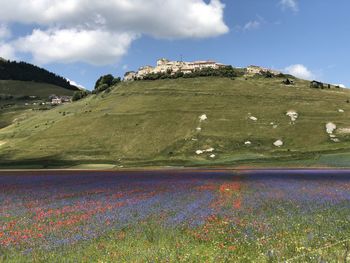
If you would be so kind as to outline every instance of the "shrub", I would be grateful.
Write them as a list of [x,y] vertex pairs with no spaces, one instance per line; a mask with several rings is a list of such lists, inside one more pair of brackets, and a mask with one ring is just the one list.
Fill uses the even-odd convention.
[[102,84],[96,88],[94,89],[98,92],[101,92],[107,90],[110,86],[107,84]]
[[121,82],[121,78],[120,77],[116,77],[116,79],[114,76],[110,74],[102,76],[96,81],[93,94],[97,94],[106,90],[109,88],[118,84]]
[[185,74],[184,73],[179,71],[173,73],[169,72],[163,73],[151,73],[145,76],[144,76],[143,80],[148,80],[169,79],[186,78],[207,77],[213,76],[218,77],[224,77],[233,79],[236,77],[243,76],[246,72],[242,69],[236,69],[231,66],[227,66],[216,69],[210,68],[204,68],[200,70],[195,70],[194,72]]
[[85,90],[80,90],[82,91],[78,91],[74,92],[72,99],[72,101],[77,101],[89,95],[89,92]]

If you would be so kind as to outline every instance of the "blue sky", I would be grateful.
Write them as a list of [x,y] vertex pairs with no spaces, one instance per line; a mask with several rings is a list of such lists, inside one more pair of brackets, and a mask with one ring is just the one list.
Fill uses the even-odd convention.
[[128,70],[135,70],[139,67],[147,64],[154,65],[156,60],[161,57],[177,60],[182,56],[185,61],[211,59],[241,67],[253,64],[281,70],[309,79],[316,79],[335,84],[343,84],[350,88],[350,51],[350,24],[347,20],[350,4],[348,0],[215,0],[209,1],[195,0],[105,0],[104,5],[98,0],[38,0],[35,6],[24,0],[0,0],[0,5],[5,7],[0,10],[0,56],[5,58],[23,60],[37,64],[91,89],[99,76],[108,73],[121,76]]

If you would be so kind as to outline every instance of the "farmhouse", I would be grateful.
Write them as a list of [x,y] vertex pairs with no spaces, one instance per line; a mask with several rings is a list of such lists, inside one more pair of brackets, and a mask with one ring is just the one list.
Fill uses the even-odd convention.
[[51,104],[54,105],[59,105],[63,103],[61,98],[57,97],[55,98],[54,98],[51,100]]
[[201,70],[207,68],[218,69],[226,65],[209,60],[205,61],[184,62],[182,61],[171,61],[167,59],[163,58],[157,61],[156,67],[148,66],[144,66],[140,68],[137,72],[131,71],[126,73],[124,77],[124,81],[131,81],[137,79],[143,79],[146,75],[154,73],[165,73],[174,74],[178,72],[181,72],[185,74],[189,74],[197,70]]
[[72,101],[71,97],[67,96],[58,96],[52,95],[54,96],[50,96],[52,106],[53,105],[59,105],[64,103],[68,103]]

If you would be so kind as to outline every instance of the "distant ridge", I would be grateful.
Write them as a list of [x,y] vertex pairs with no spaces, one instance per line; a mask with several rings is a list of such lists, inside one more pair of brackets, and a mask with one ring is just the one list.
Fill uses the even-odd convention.
[[35,82],[51,84],[70,90],[79,90],[79,88],[75,86],[71,85],[71,83],[66,79],[47,70],[31,64],[24,62],[8,61],[0,57],[0,80],[8,80],[27,81],[31,81]]

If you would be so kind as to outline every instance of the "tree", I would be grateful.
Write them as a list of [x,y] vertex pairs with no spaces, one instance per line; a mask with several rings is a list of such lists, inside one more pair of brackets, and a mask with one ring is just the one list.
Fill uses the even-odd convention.
[[70,84],[68,80],[44,69],[28,63],[22,62],[10,61],[0,60],[0,80],[7,80],[30,81],[43,83],[47,83],[62,87],[66,89],[72,90],[76,91],[78,88]]
[[89,92],[85,90],[82,90],[74,92],[72,99],[72,101],[77,101],[82,99],[83,98],[84,98],[89,95]]
[[118,84],[121,82],[121,78],[120,77],[116,77],[116,79],[113,75],[109,74],[107,75],[101,76],[96,82],[94,89],[94,93],[98,93],[106,90],[109,88]]
[[106,90],[110,87],[108,84],[102,84],[95,89],[97,92],[102,92]]

